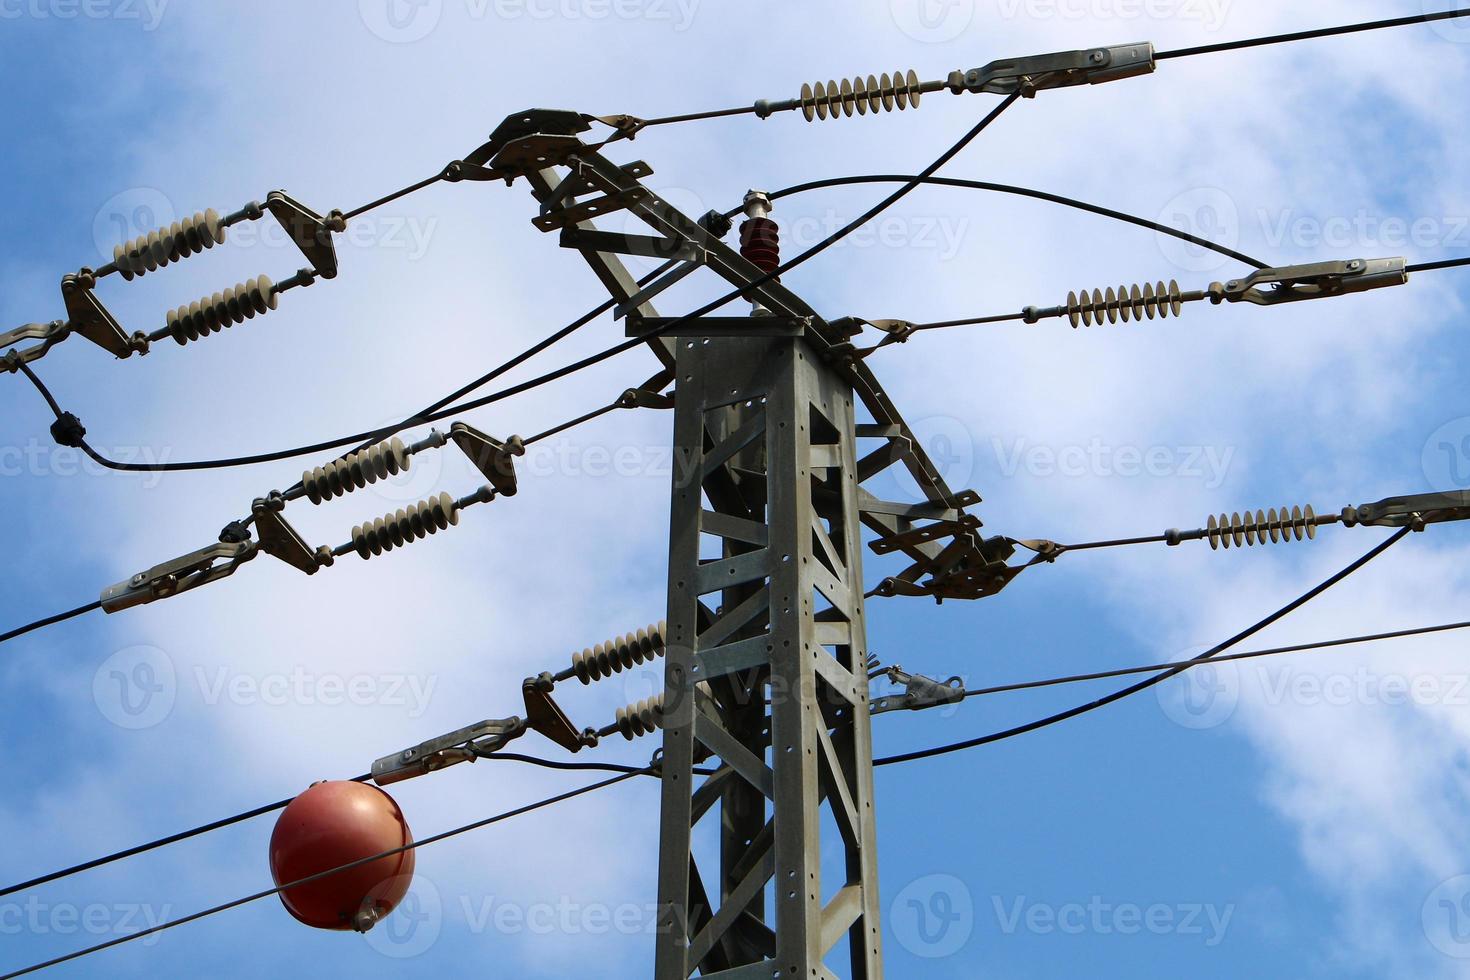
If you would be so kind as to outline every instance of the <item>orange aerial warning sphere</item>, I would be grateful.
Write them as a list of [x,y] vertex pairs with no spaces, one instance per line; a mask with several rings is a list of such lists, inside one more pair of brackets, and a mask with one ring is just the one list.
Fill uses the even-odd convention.
[[[277,887],[411,843],[412,835],[396,802],[376,786],[350,781],[324,781],[312,785],[285,808],[274,827],[269,852],[271,871]],[[279,892],[283,905],[299,922],[320,929],[366,931],[397,906],[408,890],[414,870],[414,851],[410,849]]]

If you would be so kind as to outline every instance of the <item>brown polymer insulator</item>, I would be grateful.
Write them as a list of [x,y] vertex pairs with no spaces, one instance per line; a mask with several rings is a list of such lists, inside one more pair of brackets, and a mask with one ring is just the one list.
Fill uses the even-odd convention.
[[774,220],[764,217],[754,217],[743,222],[740,228],[740,254],[767,274],[775,272],[780,267],[780,247],[779,226]]

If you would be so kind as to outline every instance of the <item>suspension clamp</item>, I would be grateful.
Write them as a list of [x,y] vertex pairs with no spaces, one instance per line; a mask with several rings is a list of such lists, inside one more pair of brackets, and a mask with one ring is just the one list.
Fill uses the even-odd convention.
[[252,540],[235,542],[222,541],[139,573],[104,590],[101,595],[101,608],[109,614],[187,591],[233,574],[240,565],[256,556],[258,548]]
[[1018,93],[1027,98],[1034,98],[1040,90],[1101,83],[1154,73],[1156,67],[1154,46],[1149,41],[1131,44],[993,61],[985,67],[951,73],[946,84],[951,93],[984,92],[1006,95]]
[[1402,528],[1406,526],[1420,532],[1429,524],[1470,519],[1470,491],[1460,490],[1393,497],[1357,507],[1346,507],[1342,513],[1343,525],[1349,527],[1360,525]]
[[472,762],[482,754],[492,753],[524,734],[527,729],[524,721],[519,716],[505,719],[487,720],[423,742],[418,745],[378,759],[371,765],[372,781],[381,786],[427,774],[461,762]]
[[962,701],[966,695],[963,679],[955,675],[943,683],[923,675],[912,675],[902,670],[901,666],[896,665],[885,670],[885,674],[891,682],[905,686],[905,692],[901,695],[873,699],[870,703],[870,714],[874,715],[901,710],[916,711]]
[[1263,306],[1268,306],[1360,292],[1406,284],[1409,278],[1404,257],[1370,260],[1360,259],[1309,264],[1257,270],[1244,279],[1212,284],[1208,291],[1212,304],[1247,302]]

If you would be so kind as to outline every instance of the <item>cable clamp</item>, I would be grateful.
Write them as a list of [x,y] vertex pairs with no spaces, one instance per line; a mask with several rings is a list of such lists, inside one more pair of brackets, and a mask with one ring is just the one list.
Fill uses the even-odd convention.
[[856,323],[868,325],[879,331],[887,334],[892,338],[892,342],[905,343],[911,337],[915,330],[915,324],[909,321],[900,319],[880,319],[876,320],[857,320]]
[[[67,338],[72,330],[70,324],[63,320],[56,320],[46,324],[36,323],[27,324],[4,333],[0,333],[0,350],[7,350],[0,362],[0,373],[16,373],[21,365],[40,358],[54,346]],[[14,349],[14,345],[28,340],[37,340],[42,342],[23,351]]]
[[622,409],[645,408],[659,410],[672,409],[675,404],[675,396],[673,392],[663,393],[663,389],[667,387],[674,379],[672,372],[665,369],[647,380],[639,387],[626,389],[618,400],[617,405]]
[[962,678],[955,675],[942,683],[924,675],[913,675],[904,671],[900,665],[894,665],[886,670],[882,676],[886,676],[891,682],[904,686],[905,690],[902,695],[875,698],[870,703],[870,714],[874,715],[901,710],[917,711],[962,701],[967,696]]
[[492,753],[524,734],[527,729],[523,718],[511,718],[486,720],[420,743],[415,746],[380,758],[373,763],[371,769],[373,782],[381,786],[417,777],[463,762],[472,762],[480,756]]
[[1149,41],[1131,44],[993,61],[985,67],[951,73],[946,84],[952,93],[983,92],[1006,95],[1018,93],[1027,98],[1034,98],[1039,90],[1063,88],[1086,84],[1097,84],[1154,73],[1156,67],[1154,46]]
[[1216,305],[1226,301],[1233,303],[1244,302],[1268,306],[1341,295],[1406,284],[1409,278],[1404,257],[1369,260],[1361,259],[1317,263],[1257,270],[1244,279],[1212,284],[1208,291],[1209,299]]
[[583,119],[589,122],[599,122],[615,130],[615,135],[604,143],[622,139],[634,139],[639,132],[647,125],[647,121],[638,117],[627,114],[616,114],[604,116],[584,115]]
[[1454,521],[1470,520],[1470,490],[1457,490],[1386,498],[1378,502],[1343,509],[1342,518],[1344,525],[1350,527],[1358,525],[1402,528],[1409,527],[1416,531],[1422,531],[1430,524]]
[[258,552],[257,546],[252,540],[235,542],[222,541],[141,572],[104,590],[101,595],[101,608],[109,614],[185,592],[233,574],[241,564],[254,558]]

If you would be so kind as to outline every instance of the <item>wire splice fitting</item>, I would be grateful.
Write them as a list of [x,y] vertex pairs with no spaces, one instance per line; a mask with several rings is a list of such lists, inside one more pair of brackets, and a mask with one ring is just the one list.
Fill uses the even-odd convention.
[[80,448],[86,436],[87,430],[78,417],[70,412],[62,412],[50,426],[50,432],[53,438],[59,445],[70,448]]

